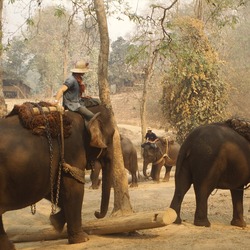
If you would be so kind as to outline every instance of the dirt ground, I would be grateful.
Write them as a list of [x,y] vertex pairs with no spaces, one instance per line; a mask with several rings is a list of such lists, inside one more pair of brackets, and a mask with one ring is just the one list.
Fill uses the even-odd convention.
[[[184,221],[182,225],[171,224],[163,227],[138,231],[136,235],[121,234],[113,235],[101,235],[103,236],[90,235],[90,240],[84,243],[72,245],[68,244],[66,239],[47,241],[16,243],[16,249],[30,250],[37,249],[67,249],[72,250],[89,249],[93,250],[106,249],[113,250],[138,249],[202,249],[249,249],[250,240],[249,236],[250,228],[248,227],[244,229],[230,226],[230,222],[232,214],[232,209],[229,191],[218,190],[209,200],[209,218],[212,225],[210,228],[199,227],[193,226],[193,218],[195,207],[195,202],[192,188],[185,197],[182,208],[182,218]],[[153,181],[148,181],[140,182],[138,188],[129,188],[131,202],[134,212],[166,210],[170,204],[174,190],[174,171],[172,171],[171,181],[167,182],[154,183]],[[50,205],[47,201],[43,200],[36,204],[37,212],[34,216],[30,212],[30,207],[18,211],[8,212],[4,215],[4,221],[7,232],[12,238],[19,234],[25,233],[26,231],[30,233],[30,242],[38,234],[51,228],[48,220],[51,209]],[[88,188],[90,184],[87,182],[82,214],[83,218],[83,222],[94,220],[94,211],[99,209],[100,195],[101,190],[93,190]],[[245,196],[245,219],[249,223],[250,219],[250,215],[248,211],[250,194],[247,190]],[[112,210],[113,202],[113,195],[110,204],[109,215]]]
[[[195,199],[192,187],[184,198],[181,212],[183,223],[180,225],[171,224],[164,227],[137,231],[137,234],[128,234],[104,235],[100,236],[94,235],[90,235],[90,240],[84,243],[72,245],[67,244],[67,239],[62,239],[46,241],[33,241],[36,236],[42,233],[52,229],[49,222],[49,217],[51,210],[51,206],[49,202],[43,200],[36,204],[36,214],[32,215],[29,207],[20,210],[7,212],[3,216],[5,228],[11,239],[21,234],[30,234],[30,242],[15,242],[16,250],[20,250],[47,249],[45,250],[60,249],[76,250],[85,249],[98,250],[103,249],[116,250],[135,249],[133,250],[174,249],[223,249],[227,250],[232,249],[249,249],[250,241],[250,226],[243,228],[232,227],[230,223],[232,216],[232,206],[229,190],[217,190],[209,197],[208,214],[211,224],[211,228],[197,227],[193,225],[193,220],[195,208]],[[138,188],[129,188],[130,199],[134,212],[166,210],[169,206],[174,192],[174,168],[171,173],[171,178],[169,182],[154,183],[152,180],[139,182]],[[126,120],[123,113],[122,119],[118,120],[120,131],[132,140],[138,150],[139,169],[142,170],[142,160],[140,154],[140,129],[136,120],[137,114],[130,113],[132,117]],[[101,196],[101,190],[95,190],[89,189],[90,181],[85,184],[85,194],[82,213],[83,223],[90,221],[95,220],[94,213],[99,207]],[[244,197],[244,215],[246,222],[250,225],[250,212],[248,212],[250,205],[250,191],[246,189]],[[152,122],[150,125],[157,134],[162,135],[165,131],[159,129],[160,125],[151,126]],[[111,197],[108,217],[113,209],[113,189]],[[129,174],[127,179],[131,180]]]

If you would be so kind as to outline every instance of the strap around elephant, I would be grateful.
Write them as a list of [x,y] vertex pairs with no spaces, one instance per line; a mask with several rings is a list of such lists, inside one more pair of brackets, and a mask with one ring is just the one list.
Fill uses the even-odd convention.
[[78,181],[83,184],[85,184],[85,172],[82,170],[78,168],[71,166],[71,165],[64,162],[62,165],[63,167],[63,171],[66,173],[68,173]]

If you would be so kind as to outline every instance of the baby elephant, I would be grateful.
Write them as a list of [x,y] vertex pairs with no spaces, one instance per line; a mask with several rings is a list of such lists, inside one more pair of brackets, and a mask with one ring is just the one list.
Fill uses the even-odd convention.
[[[137,152],[135,147],[131,141],[130,139],[125,136],[120,134],[121,144],[122,153],[125,167],[130,173],[132,177],[132,182],[129,187],[137,187],[138,185],[137,181],[138,183],[137,175],[138,169]],[[101,163],[97,160],[92,165],[92,166],[90,178],[92,183],[91,188],[94,189],[98,189],[100,185],[101,181],[99,178],[100,171],[102,167]]]

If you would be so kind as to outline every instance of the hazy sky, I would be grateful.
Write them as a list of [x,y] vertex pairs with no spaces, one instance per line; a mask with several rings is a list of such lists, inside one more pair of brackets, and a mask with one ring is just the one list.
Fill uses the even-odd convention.
[[[18,1],[14,4],[6,4],[10,1],[4,1],[5,5],[3,16],[4,40],[5,41],[12,37],[14,32],[15,32],[20,34],[21,30],[25,28],[24,22],[27,18],[27,14],[29,10],[29,6],[30,0],[21,0],[23,1]],[[109,35],[112,41],[116,40],[117,37],[121,36],[125,36],[128,32],[133,32],[132,29],[134,26],[134,24],[128,20],[127,16],[121,17],[124,21],[119,21],[115,18],[109,18],[108,21]],[[142,14],[148,8],[150,4],[158,2],[163,2],[168,5],[174,0],[171,0],[130,0],[126,0],[131,7],[131,11],[137,14]],[[43,0],[41,5],[52,4],[57,5],[61,3],[66,3],[70,1],[64,0]],[[37,1],[33,1],[34,3],[34,10],[37,5]],[[193,0],[182,0],[182,2],[189,2]]]

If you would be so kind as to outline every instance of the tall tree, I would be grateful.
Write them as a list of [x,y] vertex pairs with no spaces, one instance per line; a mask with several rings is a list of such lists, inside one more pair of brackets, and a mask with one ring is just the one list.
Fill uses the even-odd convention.
[[6,104],[5,103],[3,91],[3,77],[2,62],[3,46],[2,42],[3,34],[3,26],[2,28],[3,20],[3,0],[0,0],[0,117],[4,116],[6,114],[7,108]]
[[131,213],[132,211],[128,189],[128,185],[126,173],[123,161],[122,153],[121,149],[120,138],[117,125],[115,119],[113,115],[113,111],[111,103],[110,96],[108,81],[108,69],[109,47],[109,38],[107,22],[105,8],[103,0],[94,0],[94,5],[96,13],[100,36],[100,50],[98,62],[98,78],[100,98],[102,102],[109,110],[111,114],[112,119],[112,123],[115,130],[113,137],[113,150],[112,173],[113,177],[114,197],[114,207],[112,213],[113,215]]
[[162,102],[164,114],[169,121],[178,128],[177,138],[181,144],[189,131],[199,125],[224,119],[227,115],[226,110],[228,99],[228,84],[222,81],[219,76],[220,66],[220,62],[217,54],[211,45],[205,32],[203,23],[197,19],[186,17],[181,18],[177,18],[173,23],[172,29],[176,31],[172,35],[172,42],[170,46],[170,58],[171,62],[170,69],[163,83],[164,85]]

